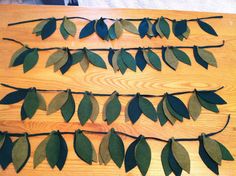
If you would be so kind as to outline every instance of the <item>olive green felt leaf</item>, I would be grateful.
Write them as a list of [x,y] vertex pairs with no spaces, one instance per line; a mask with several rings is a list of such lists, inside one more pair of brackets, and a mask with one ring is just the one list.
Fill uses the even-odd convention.
[[42,161],[46,159],[46,147],[49,137],[49,136],[47,137],[39,144],[34,153],[33,162],[34,168],[36,168],[41,162],[42,164]]
[[132,25],[134,24],[126,20],[123,19],[119,22],[121,22],[123,29],[125,29],[125,30],[134,34],[138,34],[139,36],[139,33],[136,27],[134,26],[136,25]]
[[93,162],[97,162],[98,158],[97,160],[97,154],[95,149],[92,143],[91,142],[92,148],[92,160]]
[[187,172],[188,173],[190,173],[190,159],[189,155],[187,151],[181,144],[177,142],[173,139],[172,138],[171,145],[171,149],[175,159],[181,168]]
[[23,109],[24,107],[25,112],[29,118],[32,118],[36,112],[39,106],[39,100],[35,89],[30,89],[32,90],[29,90],[26,96],[23,104]]
[[107,121],[108,126],[109,125],[114,121],[117,119],[120,114],[121,110],[121,104],[119,100],[117,92],[114,92],[109,98],[105,104],[104,107],[104,119],[108,120]]
[[24,136],[17,139],[14,144],[12,151],[12,160],[15,170],[17,173],[24,167],[28,160],[30,155],[30,146],[27,135],[24,135]]
[[42,30],[45,25],[46,24],[47,24],[49,20],[44,20],[40,22],[34,27],[34,28],[32,33],[34,34],[41,33]]
[[121,22],[120,21],[116,21],[114,24],[114,28],[115,32],[117,38],[121,38],[119,37],[121,36],[123,31]]
[[75,111],[75,102],[72,94],[70,90],[68,92],[68,97],[66,101],[62,106],[60,109],[61,109],[61,113],[63,117],[66,122],[69,122],[73,115]]
[[193,119],[193,120],[197,120],[197,119],[199,116],[201,112],[201,105],[199,101],[195,92],[191,95],[191,96],[189,100],[188,105],[189,112],[191,116]]
[[230,152],[229,151],[224,145],[217,141],[216,141],[218,144],[221,150],[222,155],[222,159],[224,160],[233,161],[234,159]]
[[91,115],[89,119],[93,122],[95,122],[95,120],[96,120],[99,113],[99,104],[96,98],[91,94],[90,97],[92,105],[92,111]]
[[9,67],[12,67],[14,64],[16,60],[21,54],[27,50],[29,50],[24,46],[18,50],[12,55],[9,65]]
[[64,56],[58,61],[54,64],[54,72],[58,71],[59,69],[60,71],[60,67],[61,68],[67,63],[68,59],[68,52],[65,51],[64,54]]
[[58,50],[49,56],[48,61],[47,59],[46,67],[48,67],[55,64],[61,60],[65,55],[66,54],[64,50],[60,49]]
[[213,54],[209,51],[206,50],[202,48],[197,47],[197,51],[200,57],[206,62],[210,65],[215,66],[213,67],[217,67],[217,63],[215,58]]
[[74,65],[80,62],[80,60],[81,62],[84,57],[84,51],[79,51],[72,54],[73,61],[72,65]]
[[176,121],[176,118],[170,113],[167,107],[167,102],[166,104],[167,100],[166,97],[164,97],[163,102],[163,111],[168,120],[170,121],[173,126]]
[[121,50],[116,50],[118,51],[115,51],[113,56],[112,59],[112,65],[114,72],[117,72],[119,69],[118,63],[117,60],[118,62],[118,57],[120,54]]
[[50,135],[46,145],[46,157],[49,164],[51,168],[54,168],[57,163],[59,159],[60,151],[60,138],[57,132],[53,131]]
[[57,94],[50,102],[48,106],[47,114],[49,115],[50,114],[54,113],[60,109],[66,102],[68,99],[69,94],[68,91],[66,92],[62,92]]
[[203,144],[205,149],[207,153],[212,159],[213,160],[220,165],[221,165],[222,156],[221,149],[218,143],[214,140],[210,138],[205,136],[204,134],[203,137]]
[[89,66],[89,61],[86,55],[85,54],[83,58],[80,62],[80,65],[83,71],[86,72]]
[[66,40],[69,36],[70,35],[66,30],[64,26],[64,21],[63,21],[60,26],[60,32],[64,39]]
[[113,99],[115,94],[117,94],[116,90],[115,93],[114,91],[110,97],[109,95],[109,97],[106,101],[103,106],[102,117],[105,122],[107,119],[106,114],[107,110],[107,106],[109,102]]
[[90,141],[82,132],[82,131],[77,130],[79,131],[77,131],[75,132],[74,141],[74,148],[75,152],[79,158],[86,162],[87,163],[91,165],[92,164],[93,156],[93,149],[92,145]]
[[153,25],[149,19],[147,19],[148,27],[147,36],[150,38],[154,36],[152,29],[152,25]]
[[38,107],[38,109],[45,111],[47,110],[46,102],[44,98],[41,93],[37,92],[36,92],[39,104]]
[[171,149],[171,145],[169,141],[162,150],[161,155],[161,159],[162,165],[165,175],[165,176],[169,176],[172,172],[172,170],[169,164],[169,159],[168,161],[170,151]]
[[139,106],[143,114],[149,118],[154,121],[157,121],[157,116],[156,111],[152,103],[147,99],[142,96],[139,96]]
[[77,28],[76,30],[76,25],[70,20],[66,17],[64,17],[63,21],[63,25],[68,34],[72,35],[70,36],[75,36],[76,32]]
[[179,49],[175,47],[173,47],[172,50],[173,53],[178,60],[188,65],[191,65],[191,61],[187,54]]
[[125,154],[124,145],[122,139],[118,136],[114,130],[113,128],[111,131],[111,133],[109,138],[109,142],[108,146],[110,154],[110,155],[112,159],[119,168],[121,168],[124,158],[124,152]]
[[178,60],[175,56],[172,50],[173,49],[171,49],[168,47],[167,46],[165,53],[165,60],[168,66],[170,66],[173,70],[177,70],[176,69],[178,65]]
[[[153,51],[149,49],[146,54],[148,55],[146,55],[148,59],[147,58],[149,65],[150,65],[155,69],[159,71],[161,71],[161,63],[160,59],[157,54],[153,52]],[[144,56],[145,58],[145,55]]]
[[161,33],[168,39],[170,34],[170,28],[168,22],[163,18],[165,17],[160,17],[160,18],[158,22],[159,27],[158,31],[160,28]]
[[106,69],[107,68],[105,63],[101,57],[97,54],[87,49],[85,49],[85,52],[90,63],[91,63],[95,66]]
[[[121,49],[121,55],[123,63],[129,68],[134,71],[136,71],[136,62],[132,55],[123,49]],[[119,63],[118,64],[119,66]]]
[[151,150],[148,144],[143,136],[142,136],[140,140],[136,146],[135,149],[135,157],[137,164],[137,165],[139,169],[142,174],[142,175],[146,175],[147,172],[150,165],[151,159]]
[[37,64],[38,60],[38,51],[36,47],[35,49],[31,50],[33,51],[29,53],[25,58],[23,63],[23,67],[24,73],[25,73],[30,70]]
[[106,135],[102,138],[99,148],[99,156],[102,158],[100,158],[102,162],[102,164],[103,162],[106,166],[111,159],[111,156],[109,150],[109,143],[110,133]]
[[6,135],[6,133],[0,133],[0,151],[5,141]]
[[133,99],[129,100],[127,104],[126,103],[125,112],[125,122],[131,121],[130,120],[130,119],[128,111],[130,103],[132,100]]
[[84,125],[91,116],[92,114],[92,107],[93,109],[92,103],[90,97],[90,95],[86,92],[78,107],[78,115],[81,125]]

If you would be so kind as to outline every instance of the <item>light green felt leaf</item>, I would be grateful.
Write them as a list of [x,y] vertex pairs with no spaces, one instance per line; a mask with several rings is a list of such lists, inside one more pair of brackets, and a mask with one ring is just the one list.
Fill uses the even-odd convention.
[[33,162],[34,168],[36,168],[41,162],[42,164],[42,161],[46,159],[46,147],[49,137],[49,136],[47,137],[39,144],[34,153]]
[[134,24],[126,20],[122,19],[121,22],[123,28],[127,31],[135,34],[139,34],[138,30],[137,29]]
[[150,119],[154,121],[157,121],[157,116],[156,111],[152,103],[147,99],[142,96],[139,96],[139,106],[144,115],[148,117]]
[[28,138],[25,134],[25,136],[18,138],[16,142],[14,143],[12,151],[12,160],[15,170],[17,173],[24,167],[28,160],[30,155],[30,145],[28,139]]
[[24,100],[23,107],[25,111],[25,112],[29,118],[32,118],[36,112],[39,106],[39,100],[35,89],[32,89],[28,91],[26,96]]
[[77,28],[76,30],[76,25],[70,20],[66,17],[64,17],[63,24],[65,29],[68,33],[69,34],[72,36],[75,36],[76,32]]
[[153,25],[149,19],[147,19],[148,26],[148,30],[147,33],[148,37],[153,37],[154,35],[152,29],[152,25]]
[[48,67],[55,64],[56,63],[62,59],[65,55],[65,51],[61,49],[58,50],[49,56],[48,61],[47,59],[46,67]]
[[115,51],[113,56],[112,59],[112,65],[114,72],[117,72],[119,69],[118,63],[117,60],[118,62],[118,57],[120,57],[120,52],[122,51],[118,50],[116,51]]
[[39,104],[38,109],[46,111],[47,109],[46,102],[44,98],[41,93],[37,92],[36,93],[38,98]]
[[106,166],[108,163],[111,159],[111,157],[108,146],[109,146],[109,143],[110,133],[106,135],[102,138],[99,148],[99,155],[101,160],[100,162],[104,163]]
[[30,70],[36,65],[38,61],[38,57],[39,57],[37,48],[36,47],[33,51],[28,54],[27,55],[24,60],[23,67],[24,73],[25,73]]
[[91,93],[90,98],[92,105],[92,111],[91,115],[89,119],[93,122],[95,122],[95,120],[96,120],[99,113],[99,104],[96,98]]
[[87,49],[85,49],[87,57],[90,63],[91,63],[95,66],[106,69],[107,68],[105,63],[101,57],[97,54]]
[[81,125],[84,125],[90,117],[92,113],[92,103],[90,97],[88,93],[85,93],[83,98],[80,103],[78,109],[78,115]]
[[215,58],[213,54],[209,51],[205,50],[206,49],[200,48],[198,46],[197,50],[200,57],[210,65],[215,66],[213,67],[217,67],[217,63]]
[[167,63],[172,69],[176,70],[176,69],[178,65],[178,60],[175,56],[173,52],[170,48],[167,47],[165,53],[165,59]]
[[191,116],[193,119],[193,120],[197,120],[197,119],[199,116],[201,112],[201,105],[197,97],[195,91],[191,96],[189,100],[188,105],[189,112]]
[[68,60],[68,51],[67,53],[65,50],[64,55],[60,60],[55,63],[54,64],[54,72],[58,71],[59,69],[65,65]]
[[120,21],[116,21],[114,24],[115,33],[117,38],[119,38],[122,34],[123,30],[122,27],[122,23],[121,25]]

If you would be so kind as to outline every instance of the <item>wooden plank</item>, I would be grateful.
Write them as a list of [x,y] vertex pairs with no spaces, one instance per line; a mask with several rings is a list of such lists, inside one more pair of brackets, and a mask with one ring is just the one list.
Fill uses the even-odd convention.
[[[44,41],[32,34],[32,30],[36,23],[32,23],[8,27],[7,23],[37,18],[72,16],[82,16],[94,19],[100,17],[127,18],[158,17],[162,15],[170,18],[183,19],[210,16],[220,14],[176,11],[121,9],[92,9],[76,7],[5,5],[0,5],[0,37],[7,37],[19,40],[33,47],[67,46],[72,48],[83,47],[93,48],[104,47],[128,47],[174,45],[205,45],[218,44],[225,40],[224,48],[210,49],[215,54],[219,67],[205,70],[194,61],[192,51],[186,50],[192,60],[192,66],[180,65],[176,72],[172,70],[163,63],[163,71],[159,72],[149,67],[143,72],[137,71],[136,73],[129,71],[124,75],[114,72],[109,65],[107,71],[91,66],[86,73],[82,72],[79,66],[74,66],[64,75],[53,72],[52,68],[45,68],[45,64],[48,57],[52,52],[40,52],[39,62],[34,69],[25,74],[22,73],[22,67],[8,68],[9,60],[12,54],[20,47],[16,43],[1,40],[0,45],[0,78],[1,82],[21,87],[33,87],[48,89],[70,89],[80,91],[89,91],[103,93],[108,93],[116,90],[121,93],[139,93],[161,94],[167,92],[173,92],[197,89],[214,89],[222,86],[226,87],[218,93],[227,100],[228,104],[220,107],[220,114],[214,114],[204,109],[198,121],[187,120],[182,123],[177,122],[173,127],[169,123],[162,128],[158,123],[154,123],[143,116],[135,125],[124,122],[124,108],[129,99],[121,97],[122,109],[121,117],[108,127],[102,119],[100,111],[97,121],[93,124],[89,122],[82,128],[75,114],[70,123],[64,123],[59,112],[46,117],[45,112],[39,111],[32,120],[20,121],[20,111],[21,103],[8,106],[0,105],[0,131],[37,133],[54,130],[67,131],[73,131],[79,128],[100,131],[106,131],[113,127],[118,130],[135,135],[155,136],[168,139],[173,136],[177,138],[182,137],[196,137],[202,132],[208,133],[220,129],[226,121],[227,114],[231,114],[232,118],[228,128],[220,134],[213,137],[228,147],[236,158],[236,118],[236,70],[234,65],[236,61],[235,55],[236,49],[236,15],[222,14],[224,19],[213,19],[208,21],[218,33],[219,37],[209,35],[202,31],[196,23],[190,23],[191,35],[185,42],[178,41],[171,33],[170,40],[155,38],[151,40],[147,38],[142,39],[125,31],[120,39],[110,42],[102,41],[95,35],[80,40],[77,38],[78,32],[75,38],[70,38],[66,41],[63,40],[58,30],[50,37]],[[44,137],[30,138],[31,148],[31,156],[25,167],[18,175],[71,175],[126,175],[124,167],[118,169],[112,161],[106,166],[100,166],[99,164],[87,165],[76,156],[73,150],[73,137],[66,134],[65,138],[69,148],[68,158],[64,168],[61,172],[56,169],[51,169],[45,160],[37,169],[33,169],[33,152]],[[202,162],[198,154],[198,142],[182,142],[190,154],[191,162],[191,175],[195,176],[204,175],[213,175]],[[163,175],[160,156],[164,143],[149,141],[152,149],[152,159],[150,168],[147,175]],[[224,162],[220,168],[220,175],[235,175],[236,171],[235,162]],[[97,151],[102,135],[88,135]],[[1,172],[0,175],[15,175],[12,163],[6,170]],[[0,98],[12,90],[0,86]],[[74,19],[79,31],[87,22]],[[43,93],[48,103],[55,94],[51,93]],[[102,97],[97,97],[101,110],[106,98]],[[127,175],[140,175],[137,167]],[[126,148],[132,140],[123,137]],[[156,105],[160,99],[152,97],[151,101]],[[189,95],[179,96],[187,103]],[[75,98],[77,106],[81,98],[78,94]],[[108,53],[101,53],[105,60]]]

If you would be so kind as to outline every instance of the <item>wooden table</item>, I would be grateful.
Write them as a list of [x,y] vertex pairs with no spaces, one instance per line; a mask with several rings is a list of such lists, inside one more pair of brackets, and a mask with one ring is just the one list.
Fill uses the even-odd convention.
[[[48,89],[70,89],[80,91],[89,91],[103,93],[110,93],[115,90],[121,93],[139,93],[162,94],[166,92],[173,92],[197,89],[215,89],[221,86],[226,87],[218,93],[229,103],[220,107],[220,113],[217,114],[204,110],[197,121],[186,120],[182,123],[178,122],[173,126],[168,124],[163,127],[142,116],[135,126],[124,122],[124,108],[129,99],[121,96],[122,110],[121,116],[109,127],[103,120],[100,112],[97,121],[93,124],[89,121],[83,128],[79,123],[76,114],[69,123],[64,123],[60,112],[48,116],[42,111],[38,111],[32,120],[20,121],[20,112],[21,102],[14,105],[0,105],[0,131],[25,132],[31,133],[48,132],[52,130],[73,131],[79,128],[91,130],[106,131],[112,128],[135,135],[155,136],[167,139],[173,136],[177,138],[182,137],[195,137],[204,132],[206,133],[216,131],[224,126],[228,113],[232,116],[230,124],[225,131],[213,138],[220,141],[228,147],[235,158],[236,156],[236,72],[235,66],[236,62],[236,15],[222,14],[224,19],[214,19],[207,21],[218,31],[219,37],[214,37],[203,32],[196,23],[190,23],[191,35],[185,42],[178,41],[172,33],[169,40],[156,38],[150,39],[146,38],[142,39],[135,35],[125,32],[120,39],[110,42],[102,41],[95,35],[79,40],[77,37],[81,28],[85,25],[86,21],[75,20],[78,30],[76,37],[64,41],[58,30],[50,37],[44,41],[32,34],[32,30],[36,23],[31,23],[9,27],[8,23],[30,19],[47,17],[82,16],[94,19],[100,17],[127,18],[158,17],[162,15],[171,18],[182,19],[209,16],[220,14],[176,11],[148,10],[120,9],[92,9],[76,7],[48,6],[0,5],[0,37],[7,37],[16,39],[33,47],[67,46],[71,48],[82,47],[94,48],[103,47],[112,47],[116,48],[125,47],[174,45],[205,45],[218,44],[225,40],[224,48],[210,49],[215,54],[219,67],[215,68],[204,69],[195,62],[191,50],[185,50],[192,60],[192,66],[180,65],[176,72],[172,70],[164,64],[161,72],[156,71],[150,67],[146,68],[144,72],[137,71],[136,73],[129,71],[123,75],[114,72],[109,65],[107,71],[91,66],[87,73],[83,73],[78,65],[73,67],[64,75],[53,72],[52,68],[45,68],[45,64],[48,57],[53,51],[41,52],[39,62],[35,68],[24,75],[21,67],[8,68],[10,57],[19,47],[16,43],[1,40],[0,45],[0,78],[1,82],[21,87],[33,87]],[[112,161],[106,167],[98,164],[88,165],[79,159],[73,151],[73,136],[65,135],[69,150],[68,157],[64,168],[61,172],[56,169],[52,170],[46,161],[33,170],[33,152],[44,137],[30,138],[31,150],[31,156],[28,162],[19,175],[71,175],[103,175],[126,175],[124,166],[119,170]],[[195,176],[204,175],[213,175],[202,162],[198,154],[198,142],[181,142],[189,152],[191,160],[191,175]],[[148,141],[152,150],[152,159],[148,174],[152,176],[163,175],[163,170],[161,165],[160,156],[164,143],[153,141]],[[224,161],[220,169],[220,175],[236,175],[236,163]],[[88,135],[97,151],[102,135]],[[1,171],[0,175],[16,175],[12,163],[5,171]],[[0,86],[0,98],[12,90]],[[48,104],[55,93],[44,93]],[[101,108],[107,98],[97,97]],[[140,175],[137,167],[127,175]],[[131,143],[131,139],[122,137],[126,147]],[[187,103],[189,95],[178,96]],[[160,99],[153,97],[152,101],[156,106]],[[75,99],[77,106],[82,97],[78,95]],[[103,52],[102,56],[107,59],[107,55]]]

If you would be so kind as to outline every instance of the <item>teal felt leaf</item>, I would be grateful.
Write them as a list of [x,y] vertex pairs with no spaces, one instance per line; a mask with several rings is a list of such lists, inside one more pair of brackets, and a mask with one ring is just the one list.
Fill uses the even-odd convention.
[[54,168],[56,165],[59,159],[60,151],[60,140],[59,136],[57,132],[53,131],[50,135],[46,146],[46,157],[49,164],[51,168]]
[[148,50],[147,55],[148,58],[151,64],[151,66],[152,66],[159,71],[161,71],[161,62],[159,56],[151,50]]
[[124,146],[122,139],[118,136],[114,130],[112,128],[111,133],[109,139],[109,143],[108,147],[109,149],[110,155],[112,159],[119,168],[121,168],[124,158],[125,151]]
[[218,36],[216,32],[212,27],[213,26],[211,26],[207,23],[203,21],[199,20],[197,20],[198,23],[201,28],[201,29],[210,34],[216,36]]
[[23,167],[24,167],[28,160],[30,155],[30,144],[27,135],[24,135],[24,136],[17,139],[14,143],[12,150],[12,160],[15,170],[17,173],[20,172]]
[[0,104],[14,104],[24,99],[27,94],[28,90],[29,89],[21,89],[17,90],[8,94],[0,100]]
[[80,60],[81,62],[84,57],[85,56],[84,51],[79,51],[72,54],[72,56],[73,60],[72,65],[74,65],[80,62]]
[[24,60],[23,67],[24,73],[25,73],[30,70],[37,64],[38,60],[38,51],[36,47],[35,49],[26,56]]
[[75,152],[80,159],[86,162],[86,163],[91,165],[92,164],[93,150],[92,145],[90,141],[82,132],[82,131],[79,130],[75,132],[74,141],[74,148]]
[[124,64],[129,68],[134,71],[136,71],[136,64],[135,60],[132,55],[123,49],[121,49],[121,56]]
[[68,98],[64,105],[61,108],[61,113],[63,117],[66,122],[69,122],[73,115],[75,111],[75,102],[72,94],[70,90],[68,93]]
[[23,109],[24,107],[25,112],[29,118],[32,118],[36,112],[39,106],[39,100],[35,89],[30,89],[32,90],[29,90],[26,96],[23,104]]
[[44,26],[41,32],[41,36],[42,40],[46,39],[47,38],[53,34],[55,32],[56,28],[56,19],[54,18],[50,18],[49,20]]
[[216,141],[219,145],[222,155],[222,159],[224,160],[233,161],[234,159],[229,150],[221,143],[217,141]]
[[81,125],[84,125],[90,117],[92,113],[92,104],[89,94],[86,92],[84,95],[84,96],[79,105],[78,110],[78,115]]
[[159,22],[159,26],[161,31],[168,40],[170,33],[170,28],[168,22],[163,18],[165,17],[160,17]]
[[176,58],[180,61],[188,65],[191,65],[191,61],[187,54],[181,50],[175,47],[173,47],[172,50]]
[[140,95],[139,98],[139,106],[144,115],[151,119],[151,120],[156,121],[157,121],[157,116],[156,111],[152,103],[147,99]]
[[85,49],[85,52],[90,63],[91,63],[95,66],[106,69],[107,68],[105,63],[101,57],[97,54],[87,49]]
[[136,146],[135,149],[135,157],[137,164],[137,165],[139,169],[142,174],[142,175],[146,175],[147,172],[149,168],[151,161],[151,150],[148,144],[143,136],[142,136],[140,140]]
[[109,35],[109,37],[112,41],[113,40],[117,38],[115,31],[115,24],[112,24],[109,29],[108,31]]
[[162,150],[161,155],[161,159],[162,165],[165,175],[165,176],[169,176],[172,172],[172,170],[169,164],[168,157],[169,159],[169,153],[171,149],[171,146],[169,142],[164,146],[164,148]]

